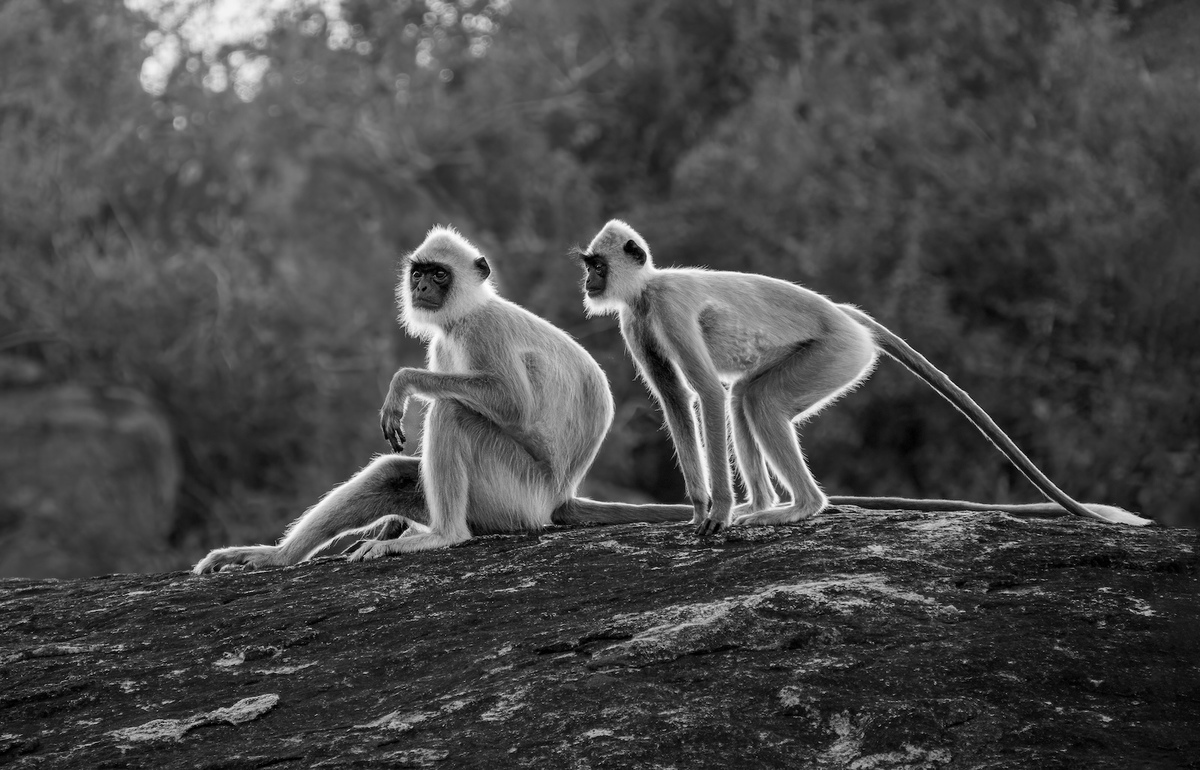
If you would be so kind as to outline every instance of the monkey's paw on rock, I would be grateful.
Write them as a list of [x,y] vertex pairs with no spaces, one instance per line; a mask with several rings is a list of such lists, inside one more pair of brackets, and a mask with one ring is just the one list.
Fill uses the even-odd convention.
[[275,558],[279,548],[273,546],[257,545],[259,546],[239,546],[222,548],[213,550],[203,559],[194,566],[193,573],[198,575],[235,569],[258,569],[270,566],[277,566]]
[[[551,528],[540,533],[476,537],[456,547],[357,563],[328,557],[290,567],[195,578],[183,572],[70,580],[0,579],[1,765],[22,770],[116,767],[193,768],[551,767],[926,768],[959,767],[1189,767],[1200,754],[1200,600],[1194,531],[1116,527],[1078,517],[1019,518],[1001,513],[872,511],[840,506],[795,526],[734,528],[701,542],[688,526],[635,525]],[[420,546],[422,532],[385,542]]]

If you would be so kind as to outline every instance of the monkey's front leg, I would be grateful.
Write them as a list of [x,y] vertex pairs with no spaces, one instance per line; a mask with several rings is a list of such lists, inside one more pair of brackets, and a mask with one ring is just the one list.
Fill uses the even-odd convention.
[[403,422],[411,392],[414,368],[405,367],[398,370],[393,377],[386,397],[380,412],[380,423],[383,434],[395,453],[403,452],[406,437],[403,430]]
[[698,524],[696,532],[701,536],[715,535],[727,529],[732,524],[732,512],[734,500],[731,468],[729,462],[726,414],[723,391],[718,382],[714,388],[710,381],[697,387],[700,402],[701,432],[704,437],[704,451],[706,456],[711,494],[711,502],[707,517]]

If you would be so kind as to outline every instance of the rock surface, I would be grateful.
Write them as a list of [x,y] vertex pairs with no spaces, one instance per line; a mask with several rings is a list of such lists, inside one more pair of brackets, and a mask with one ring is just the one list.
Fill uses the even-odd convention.
[[291,568],[196,577],[187,574],[123,575],[72,581],[0,580],[0,763],[17,768],[701,767],[960,768],[1172,768],[1200,766],[1200,609],[1194,531],[1127,529],[1075,519],[1017,519],[1001,514],[923,514],[843,509],[794,528],[748,528],[702,542],[681,525],[554,529],[538,535],[483,537],[453,549],[354,565],[332,558]]

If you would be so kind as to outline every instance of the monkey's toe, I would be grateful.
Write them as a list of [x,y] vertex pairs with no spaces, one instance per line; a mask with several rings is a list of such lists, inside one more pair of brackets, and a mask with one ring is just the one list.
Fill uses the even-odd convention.
[[696,531],[697,535],[703,537],[719,534],[726,526],[720,521],[709,518],[699,524]]

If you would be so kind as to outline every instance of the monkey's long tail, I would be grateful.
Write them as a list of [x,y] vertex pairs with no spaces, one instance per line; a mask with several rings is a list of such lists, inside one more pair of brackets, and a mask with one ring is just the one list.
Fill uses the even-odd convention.
[[[1014,465],[1036,487],[1048,498],[1070,513],[1111,523],[1120,523],[1136,526],[1153,525],[1153,521],[1114,506],[1100,505],[1086,506],[1073,499],[1053,483],[1015,444],[971,397],[901,338],[857,308],[840,306],[852,317],[868,329],[881,349],[927,383],[966,416]],[[972,504],[968,507],[956,510],[981,510],[976,506],[983,505],[982,510],[998,510],[1013,513],[1037,513],[1028,506]],[[958,501],[948,501],[960,505]]]
[[[1017,504],[987,503],[951,499],[845,496],[830,495],[827,499],[832,506],[852,506],[870,510],[901,510],[935,512],[955,512],[962,511],[979,512],[998,511],[1017,516],[1067,516],[1071,514],[1061,505],[1052,502]],[[1123,509],[1085,502],[1084,507],[1090,510],[1098,508],[1109,508],[1119,511]]]
[[692,505],[636,504],[596,501],[585,498],[574,497],[560,505],[552,514],[552,523],[560,525],[600,524],[687,522],[692,520],[694,509]]

